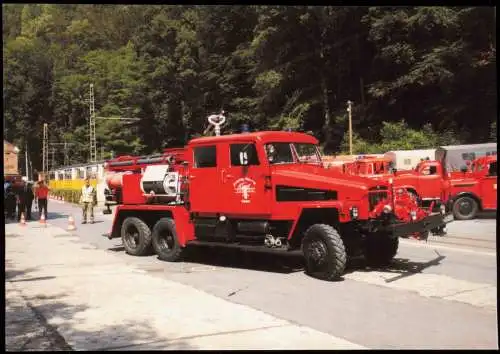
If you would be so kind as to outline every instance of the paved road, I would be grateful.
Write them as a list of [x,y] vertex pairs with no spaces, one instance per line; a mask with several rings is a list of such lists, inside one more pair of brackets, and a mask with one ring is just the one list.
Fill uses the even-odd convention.
[[223,250],[208,253],[197,250],[186,263],[167,263],[157,260],[156,256],[144,257],[133,257],[125,254],[119,239],[108,240],[101,235],[110,230],[112,215],[97,215],[98,222],[93,225],[81,225],[80,209],[67,204],[51,202],[48,222],[66,229],[68,214],[74,214],[78,229],[72,232],[86,242],[117,255],[127,264],[132,264],[154,276],[182,283],[236,303],[247,305],[277,317],[327,333],[366,347],[378,349],[429,348],[437,349],[498,348],[496,305],[497,288],[496,247],[496,219],[480,219],[466,222],[458,221],[450,224],[446,238],[431,238],[428,243],[404,240],[392,266],[384,270],[368,270],[360,263],[354,262],[341,282],[323,282],[306,276],[300,267],[300,259],[278,259],[258,254],[241,255]]

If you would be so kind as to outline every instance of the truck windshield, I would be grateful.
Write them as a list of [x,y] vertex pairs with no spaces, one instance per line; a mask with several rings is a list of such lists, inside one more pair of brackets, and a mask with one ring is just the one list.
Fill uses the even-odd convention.
[[[297,163],[299,162],[304,163],[310,163],[321,164],[321,158],[316,145],[304,143],[267,143],[265,147],[267,157],[270,164]],[[295,151],[298,161],[294,157],[294,151]]]

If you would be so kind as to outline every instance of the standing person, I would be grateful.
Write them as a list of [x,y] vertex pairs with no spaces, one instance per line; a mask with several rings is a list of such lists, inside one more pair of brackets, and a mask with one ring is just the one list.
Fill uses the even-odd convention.
[[23,210],[25,213],[26,220],[31,220],[31,214],[32,206],[34,198],[34,195],[32,183],[28,182],[25,183],[23,194],[25,203],[25,207]]
[[38,201],[38,207],[40,214],[43,212],[46,220],[47,218],[47,200],[49,189],[46,185],[43,180],[38,182],[39,183],[35,193]]
[[16,205],[16,197],[12,184],[10,184],[6,189],[5,200],[6,204],[7,218],[14,219],[15,219]]
[[25,182],[22,187],[19,187],[17,191],[17,219],[19,223],[21,219],[21,214],[25,213],[24,214],[25,218],[27,218],[26,213],[26,194],[27,183]]
[[88,177],[85,180],[85,185],[82,187],[80,199],[80,204],[82,204],[83,217],[82,224],[87,224],[87,214],[90,210],[90,223],[93,224],[94,222],[94,218],[93,209],[95,200],[94,199],[94,193],[95,195],[94,187],[90,185],[90,181]]

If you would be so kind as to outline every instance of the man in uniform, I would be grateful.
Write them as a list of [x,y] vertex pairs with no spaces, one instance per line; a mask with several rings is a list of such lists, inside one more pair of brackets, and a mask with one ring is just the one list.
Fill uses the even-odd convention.
[[94,198],[95,191],[93,186],[90,185],[90,181],[88,177],[85,180],[85,185],[82,187],[80,200],[80,204],[82,204],[83,213],[83,217],[82,224],[87,224],[87,214],[90,210],[90,223],[93,224],[94,222],[94,218],[93,209],[95,201]]

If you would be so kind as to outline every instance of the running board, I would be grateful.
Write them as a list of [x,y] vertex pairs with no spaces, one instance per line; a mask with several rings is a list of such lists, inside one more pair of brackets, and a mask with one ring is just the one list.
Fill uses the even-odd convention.
[[259,245],[255,245],[255,246],[236,243],[217,242],[213,241],[208,241],[192,240],[187,243],[187,246],[205,246],[227,248],[231,248],[246,251],[264,252],[269,253],[287,255],[301,255],[302,253],[300,249],[290,250],[286,248],[272,248],[264,246]]

